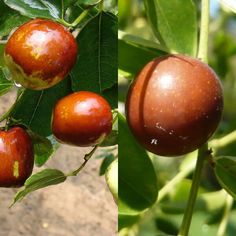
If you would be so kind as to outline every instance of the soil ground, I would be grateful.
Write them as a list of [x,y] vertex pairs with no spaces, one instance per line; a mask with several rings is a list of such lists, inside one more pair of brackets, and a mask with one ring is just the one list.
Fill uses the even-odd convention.
[[[98,176],[101,159],[93,159],[87,163],[87,165],[77,177],[68,178],[66,182],[58,185],[53,186],[34,192],[11,208],[8,208],[17,189],[0,188],[0,236],[92,236],[113,236],[117,235],[117,207],[106,185],[104,176]],[[66,172],[73,170],[82,162],[84,154],[91,150],[86,148],[77,148],[64,145],[61,146],[50,160],[40,169],[47,168],[57,168]],[[14,93],[9,93],[0,98],[0,114],[7,110],[10,105],[14,100]],[[39,171],[39,168],[35,168],[34,172]]]

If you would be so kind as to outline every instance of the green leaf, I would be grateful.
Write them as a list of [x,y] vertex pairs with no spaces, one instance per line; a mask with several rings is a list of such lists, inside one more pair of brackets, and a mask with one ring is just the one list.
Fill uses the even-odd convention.
[[105,90],[109,89],[114,86],[117,82],[117,17],[108,13],[102,12],[90,20],[84,27],[78,35],[77,40],[79,47],[79,57],[75,66],[71,73],[72,75],[72,85],[73,91],[83,90],[87,90],[102,94],[104,95]]
[[152,206],[156,201],[158,193],[157,181],[157,177],[152,163],[146,152],[136,141],[130,132],[124,117],[121,115],[119,115],[119,213],[123,215],[135,215],[139,213]]
[[149,40],[143,38],[136,35],[129,34],[120,30],[119,31],[118,38],[125,41],[126,42],[130,44],[132,44],[141,47],[147,48],[151,50],[158,50],[168,53],[170,52],[164,46],[159,44],[159,43]]
[[101,176],[105,174],[108,168],[111,164],[116,158],[114,154],[113,153],[109,153],[109,154],[105,156],[103,161],[100,167],[99,175]]
[[220,3],[224,10],[225,9],[227,11],[233,11],[231,12],[236,13],[236,6],[235,1],[231,0],[221,0],[219,1]]
[[178,226],[176,224],[170,217],[166,216],[158,216],[155,220],[156,227],[161,231],[167,234],[168,235],[178,235],[178,230],[179,232]]
[[44,137],[48,137],[51,133],[51,118],[54,106],[57,101],[61,98],[71,93],[71,83],[69,78],[67,78],[52,88],[40,91],[26,90],[20,98],[16,105],[11,114],[12,118],[16,120],[27,127],[35,133]]
[[19,26],[29,20],[30,19],[26,17],[21,15],[17,12],[8,7],[2,0],[0,3],[1,14],[0,17],[0,37],[2,37],[8,35],[12,30],[13,29]]
[[5,4],[6,4],[11,8],[17,11],[21,14],[28,17],[33,18],[38,17],[56,19],[60,18],[61,12],[61,1],[59,0],[54,1],[46,0],[4,0]]
[[64,0],[64,7],[65,9],[73,5],[78,1],[76,0]]
[[0,69],[0,96],[6,93],[13,87],[13,83],[5,78],[5,76],[1,68]]
[[118,106],[118,83],[115,83],[111,88],[107,89],[102,92],[102,96],[108,101],[112,109],[117,108]]
[[135,45],[134,43],[129,41],[125,41],[124,39],[119,39],[118,42],[119,52],[118,57],[119,65],[119,69],[120,69],[133,75],[137,74],[141,69],[144,65],[145,65],[150,61],[159,56],[166,54],[164,51],[162,51],[152,48],[145,47],[136,43]]
[[197,31],[198,27],[197,22],[197,11],[195,6],[192,0],[178,1],[180,0],[145,0],[144,3],[145,3],[146,11],[149,21],[155,35],[161,44],[168,48],[171,51],[177,53],[186,54],[194,56],[196,55],[197,43]]
[[106,181],[110,191],[112,194],[115,201],[116,202],[118,202],[118,159],[115,159],[109,166],[107,170],[105,175]]
[[118,130],[112,130],[111,132],[99,146],[102,147],[106,147],[116,145],[118,141]]
[[78,5],[79,4],[82,4],[88,6],[92,6],[97,4],[102,1],[100,0],[77,0]]
[[221,186],[230,194],[236,199],[236,181],[235,183],[236,175],[236,157],[232,157],[228,156],[226,157],[220,157],[216,158],[215,164],[215,168],[214,168],[216,176]]
[[5,66],[4,57],[4,51],[5,45],[4,44],[0,44],[0,68],[4,67]]
[[[33,131],[28,131],[31,137],[33,144],[34,148],[34,152],[35,156],[34,155],[35,160],[35,164],[40,167],[41,166],[45,164],[46,162],[52,155],[58,147],[58,143],[53,139],[53,136],[51,136],[51,140],[48,139],[37,134],[32,132]],[[52,139],[52,143],[51,141]]]
[[[70,1],[72,2],[67,4],[65,3],[64,2],[65,11],[65,15],[64,17],[67,22],[74,22],[83,11],[85,10],[81,5],[75,4],[75,1]],[[86,22],[91,18],[96,15],[91,14],[91,9],[88,14],[79,24],[79,28],[82,28],[85,23],[83,22]]]
[[140,218],[140,215],[134,215],[132,216],[120,214],[118,216],[118,229],[119,231],[124,228],[129,227],[136,223],[137,223]]
[[24,189],[21,190],[17,192],[14,198],[13,204],[12,205],[21,200],[28,194],[39,189],[44,188],[51,185],[55,185],[61,183],[65,181],[67,177],[64,174],[64,173],[59,170],[55,169],[46,169],[33,175],[27,179],[24,185]]

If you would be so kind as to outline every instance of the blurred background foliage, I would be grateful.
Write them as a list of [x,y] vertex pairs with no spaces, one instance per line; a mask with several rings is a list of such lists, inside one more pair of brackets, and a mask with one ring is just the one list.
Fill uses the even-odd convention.
[[[224,112],[222,122],[213,138],[220,138],[236,129],[236,23],[236,14],[228,10],[222,2],[221,4],[216,0],[211,0],[211,16],[209,42],[209,63],[221,79],[224,91]],[[153,42],[157,42],[148,23],[143,2],[140,0],[119,0],[119,107],[120,111],[124,113],[124,104],[126,95],[130,82],[135,76],[138,70],[150,60],[156,56],[155,51],[152,47],[151,42],[146,41],[146,47],[138,46],[138,41],[136,38],[132,48],[126,45],[123,39],[123,35],[128,33]],[[169,192],[160,202],[139,217],[127,220],[127,227],[122,229],[119,234],[121,236],[147,236],[170,235],[177,235],[181,222],[185,208],[191,184],[191,174]],[[208,236],[216,236],[220,222],[224,213],[224,206],[226,199],[225,191],[221,189],[217,181],[211,166],[207,163],[204,168],[201,185],[190,231],[191,236],[207,235]],[[157,171],[158,183],[160,189],[179,172],[184,158],[189,159],[197,153],[192,153],[187,156],[174,158],[157,157],[151,153],[150,156]],[[236,235],[236,204],[234,203],[229,219],[226,235],[231,236]],[[236,144],[235,142],[217,150],[216,155],[232,156],[236,156]],[[198,18],[200,20],[200,1],[195,0]],[[126,59],[131,66],[124,68],[123,65]],[[129,61],[132,56],[136,60]],[[144,40],[141,45],[145,45]],[[143,173],[145,176],[145,169]]]

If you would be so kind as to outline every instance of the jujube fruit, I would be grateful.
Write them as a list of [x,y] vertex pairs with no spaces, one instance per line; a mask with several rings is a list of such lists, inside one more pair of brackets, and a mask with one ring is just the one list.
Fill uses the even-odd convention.
[[178,55],[167,55],[155,59],[144,66],[132,84],[129,90],[126,103],[126,110],[127,120],[132,132],[139,142],[149,151],[159,155],[168,156],[176,156],[188,153],[198,148],[202,145],[212,136],[218,125],[221,119],[223,107],[223,97],[221,84],[217,76],[209,66],[201,61],[188,56]]
[[63,26],[51,20],[38,19],[34,19],[20,26],[12,35],[9,39],[6,45],[4,54],[5,62],[9,69],[15,82],[28,89],[39,90],[45,89],[53,86],[65,78],[66,76],[72,68],[76,60],[77,54],[77,44],[72,34]]
[[71,94],[63,98],[56,103],[53,114],[52,125],[52,131],[57,140],[63,143],[79,146],[93,146],[99,143],[111,132],[112,126],[112,114],[110,106],[104,98],[97,94],[92,92],[84,91],[79,91]]
[[34,161],[34,157],[33,146],[30,138],[27,132],[23,128],[19,127],[14,127],[6,131],[0,131],[0,187],[18,187],[22,186],[27,178],[31,175],[33,167]]

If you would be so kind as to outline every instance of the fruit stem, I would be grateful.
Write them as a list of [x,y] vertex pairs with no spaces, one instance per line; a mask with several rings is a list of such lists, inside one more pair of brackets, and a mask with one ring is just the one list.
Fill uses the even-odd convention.
[[223,216],[221,221],[220,224],[217,234],[217,236],[224,236],[226,230],[229,217],[234,200],[229,194],[227,194],[226,199],[225,207]]
[[103,11],[104,5],[104,0],[101,0],[99,4],[99,8],[100,12]]
[[190,195],[188,201],[187,206],[182,223],[178,236],[187,236],[189,231],[190,226],[194,208],[195,203],[198,191],[198,189],[200,182],[202,170],[204,165],[204,161],[206,160],[206,156],[208,156],[209,155],[208,150],[208,146],[209,145],[205,144],[198,150],[198,155],[197,159],[196,168],[193,176],[191,189],[190,191]]
[[8,118],[10,117],[8,116],[10,116],[18,101],[23,94],[24,94],[25,90],[26,89],[22,89],[18,90],[18,92],[17,97],[14,103],[9,109],[8,111],[3,114],[0,118],[0,122],[1,122],[7,119],[9,120]]
[[[188,234],[192,218],[194,207],[196,200],[199,186],[201,177],[202,170],[204,165],[205,157],[209,155],[208,150],[208,144],[206,143],[198,150],[198,154],[195,172],[194,173],[192,181],[192,184],[186,210],[185,211],[183,219],[178,236],[187,236]],[[209,26],[210,0],[202,0],[201,9],[201,16],[200,35],[198,53],[198,58],[202,60],[203,62],[207,63],[208,61],[208,42]]]
[[236,141],[236,130],[234,131],[233,131],[230,133],[219,139],[213,139],[213,140],[209,142],[209,146],[210,146],[215,149],[226,146],[235,141]]
[[72,24],[67,22],[68,21],[63,20],[65,19],[59,18],[61,19],[57,19],[57,20],[59,23],[64,25],[65,26],[70,28],[71,26],[72,28]]
[[97,144],[91,151],[84,156],[84,161],[79,167],[79,168],[71,172],[66,175],[67,177],[70,176],[75,176],[84,168],[87,163],[91,158],[96,150],[97,150],[98,146]]
[[119,110],[116,109],[112,110],[113,118],[112,125],[114,125],[118,118],[118,111]]
[[61,13],[61,17],[64,21],[64,10],[65,12],[64,4],[64,0],[61,0],[61,4],[62,8]]
[[209,26],[209,22],[210,4],[210,0],[202,0],[201,12],[201,16],[200,35],[198,52],[198,58],[202,60],[203,62],[207,63],[208,61],[208,42]]
[[90,8],[86,9],[75,19],[75,21],[70,25],[73,27],[75,27],[88,15],[89,11]]

